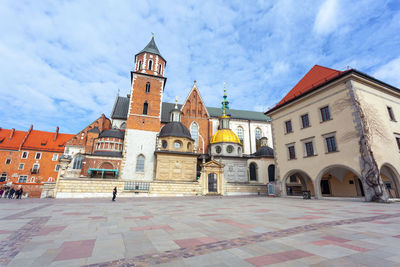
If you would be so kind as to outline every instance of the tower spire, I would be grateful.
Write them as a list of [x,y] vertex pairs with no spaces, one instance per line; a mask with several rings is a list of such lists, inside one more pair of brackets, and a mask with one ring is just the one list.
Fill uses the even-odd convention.
[[227,99],[226,87],[226,83],[224,81],[224,94],[222,104],[223,115],[226,115],[226,111],[229,109],[229,101]]

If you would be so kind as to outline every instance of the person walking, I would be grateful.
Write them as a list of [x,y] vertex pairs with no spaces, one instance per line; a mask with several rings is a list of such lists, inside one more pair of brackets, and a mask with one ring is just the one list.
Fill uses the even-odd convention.
[[21,199],[23,192],[22,185],[21,188],[20,187],[19,192],[18,199]]
[[8,198],[11,199],[13,198],[15,191],[16,190],[12,187],[10,190],[9,195],[8,193]]
[[117,187],[114,187],[113,194],[112,202],[113,201],[115,201],[117,193]]

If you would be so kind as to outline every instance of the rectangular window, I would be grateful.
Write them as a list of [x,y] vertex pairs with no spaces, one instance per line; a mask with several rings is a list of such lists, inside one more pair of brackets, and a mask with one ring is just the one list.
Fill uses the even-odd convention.
[[7,173],[3,172],[0,177],[0,182],[5,182],[7,177]]
[[57,161],[58,158],[58,154],[53,154],[52,161]]
[[313,156],[314,154],[313,143],[311,142],[307,142],[306,144],[305,142],[306,154],[308,156]]
[[58,171],[60,166],[58,163],[56,166],[55,164],[55,171]]
[[295,149],[294,145],[290,146],[288,148],[289,155],[289,159],[295,159],[296,157],[295,153]]
[[291,133],[292,131],[292,127],[291,120],[285,122],[286,133]]
[[38,174],[39,170],[39,164],[33,164],[33,167],[31,171],[31,174]]
[[6,166],[7,165],[11,164],[11,160],[12,162],[11,158],[7,158],[5,162]]
[[26,183],[28,178],[28,176],[26,175],[20,175],[18,181],[20,183]]
[[390,120],[395,121],[396,121],[395,118],[393,111],[394,110],[390,107],[387,107],[388,112],[390,119]]
[[41,153],[39,152],[38,151],[35,155],[35,159],[38,160],[42,159],[41,158]]
[[329,108],[329,106],[325,106],[327,107],[324,107],[320,109],[321,115],[322,122],[323,121],[327,121],[331,119]]
[[337,147],[335,137],[333,136],[329,137],[326,138],[327,150],[329,152],[333,152],[337,151]]
[[23,159],[24,159],[28,158],[28,154],[30,154],[26,151],[23,151],[21,157]]
[[19,163],[19,168],[17,169],[22,170],[24,169],[24,164],[22,163],[20,165]]
[[308,114],[305,114],[301,116],[302,126],[302,128],[306,128],[310,126],[309,119],[309,118]]

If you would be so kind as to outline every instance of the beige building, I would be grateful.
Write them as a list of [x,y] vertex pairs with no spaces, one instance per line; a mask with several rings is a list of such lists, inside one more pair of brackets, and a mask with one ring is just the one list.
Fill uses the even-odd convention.
[[400,90],[392,86],[356,70],[339,71],[315,65],[277,105],[265,113],[272,118],[272,129],[274,145],[276,166],[276,175],[281,195],[298,195],[307,189],[315,198],[328,197],[364,197],[368,201],[374,200],[385,201],[389,198],[399,197],[400,145],[400,113]]

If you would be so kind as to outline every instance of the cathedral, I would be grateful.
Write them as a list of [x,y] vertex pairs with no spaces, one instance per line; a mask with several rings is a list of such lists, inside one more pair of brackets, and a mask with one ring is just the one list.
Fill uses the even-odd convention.
[[226,89],[222,99],[222,107],[206,107],[195,80],[184,102],[179,104],[177,98],[175,103],[163,102],[164,90],[167,90],[164,73],[167,62],[160,52],[153,37],[144,49],[135,55],[134,69],[131,73],[131,91],[127,96],[116,96],[110,118],[102,115],[66,143],[64,154],[60,160],[60,170],[55,188],[44,190],[57,198],[70,197],[98,197],[109,196],[115,185],[122,196],[166,196],[267,194],[267,185],[275,183],[274,153],[272,147],[271,121],[264,113],[253,111],[230,109]]

